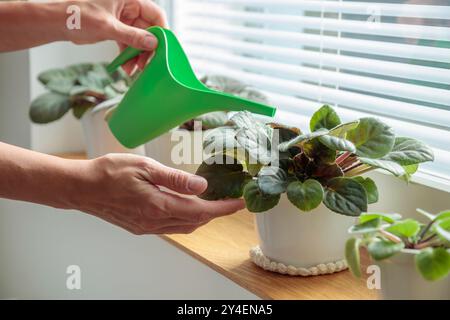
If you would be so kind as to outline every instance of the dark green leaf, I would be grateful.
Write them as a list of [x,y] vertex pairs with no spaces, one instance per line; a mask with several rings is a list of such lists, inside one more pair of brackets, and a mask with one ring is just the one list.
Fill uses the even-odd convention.
[[310,127],[311,133],[320,129],[331,129],[339,125],[341,121],[339,117],[332,107],[327,105],[323,105],[318,111],[316,111],[313,115],[310,121]]
[[330,179],[343,176],[344,174],[341,168],[335,163],[329,164],[327,163],[323,163],[318,165],[314,165],[312,172],[307,172],[309,175],[323,183],[325,183]]
[[361,276],[360,255],[359,250],[360,242],[361,240],[357,238],[351,238],[347,240],[345,248],[345,255],[346,261],[353,275],[359,278]]
[[361,163],[369,165],[372,167],[382,169],[387,171],[398,177],[405,175],[405,169],[400,165],[395,162],[381,159],[371,159],[362,157],[358,159],[362,162]]
[[271,166],[267,166],[269,167],[265,167],[259,172],[257,181],[259,188],[264,194],[271,195],[275,195],[280,194],[285,192],[288,184],[288,178],[287,173],[282,169],[277,167]]
[[415,259],[417,268],[425,279],[430,281],[434,281],[445,277],[449,274],[450,270],[450,253],[444,248],[424,248],[420,253],[416,255]]
[[328,134],[329,131],[326,129],[318,129],[317,131],[305,134],[298,136],[293,139],[286,142],[281,143],[278,147],[279,151],[283,152],[294,146],[306,141],[309,141],[318,137]]
[[324,204],[332,211],[346,215],[353,216],[358,216],[363,212],[367,211],[367,195],[365,189],[357,182],[350,178],[339,177],[329,180],[325,191]]
[[393,161],[403,166],[407,166],[434,160],[434,155],[432,149],[420,141],[411,138],[403,137],[397,137],[394,144],[393,148],[388,154],[383,157],[384,160],[388,160]]
[[303,144],[303,148],[305,155],[314,160],[315,163],[319,165],[324,164],[333,164],[336,159],[336,151],[327,147],[322,143],[321,143],[319,139],[315,139],[308,141]]
[[218,163],[208,164],[204,162],[198,167],[196,174],[205,178],[208,182],[208,186],[204,193],[199,196],[200,198],[208,200],[215,200],[229,198],[238,198],[242,196],[243,188],[244,184],[251,178],[247,173],[243,171],[243,167],[240,163],[236,163],[236,160],[227,156],[222,156],[222,164]]
[[382,260],[390,257],[404,249],[404,243],[402,242],[396,243],[391,241],[375,239],[376,240],[371,241],[367,247],[369,253],[374,260]]
[[287,188],[287,196],[290,202],[298,208],[303,211],[309,211],[319,206],[322,201],[323,197],[323,189],[320,183],[313,179],[309,179],[304,182],[297,181],[291,182]]
[[357,149],[356,154],[361,157],[374,158],[379,158],[384,156],[390,152],[394,145],[395,136],[392,128],[383,123],[375,118],[361,118],[359,124],[355,129],[348,131],[347,135],[347,139],[354,143]]
[[354,180],[361,184],[364,188],[366,192],[368,200],[368,204],[376,203],[378,200],[379,196],[377,187],[374,181],[368,177],[366,178],[359,176],[355,177],[353,177]]
[[36,123],[48,123],[56,120],[62,117],[70,108],[70,103],[69,96],[56,93],[52,92],[48,92],[50,93],[45,93],[35,99],[31,104],[29,114],[32,121]]
[[320,137],[319,136],[320,143],[321,141],[324,145],[333,150],[342,151],[348,151],[352,153],[356,153],[356,148],[352,142],[343,138],[338,137],[331,135],[325,135]]
[[268,195],[261,192],[256,181],[250,181],[245,185],[243,194],[246,204],[247,209],[251,212],[263,212],[268,210],[274,207],[279,203],[280,195]]

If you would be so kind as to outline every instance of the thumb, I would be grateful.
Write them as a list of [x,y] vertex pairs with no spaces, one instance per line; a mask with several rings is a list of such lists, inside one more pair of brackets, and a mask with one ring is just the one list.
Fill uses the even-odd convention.
[[155,36],[146,30],[131,26],[130,26],[119,21],[117,21],[115,25],[113,33],[112,38],[118,42],[135,48],[148,51],[152,51],[156,49],[157,45],[157,40]]
[[162,165],[155,167],[152,171],[151,169],[150,180],[152,183],[157,185],[166,187],[174,191],[184,194],[189,194],[196,195],[200,194],[206,190],[207,186],[207,181],[202,177],[192,174],[188,173],[184,171],[172,168]]

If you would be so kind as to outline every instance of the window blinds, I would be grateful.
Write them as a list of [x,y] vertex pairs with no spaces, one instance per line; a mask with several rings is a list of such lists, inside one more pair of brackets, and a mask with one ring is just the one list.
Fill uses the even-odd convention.
[[409,135],[422,140],[432,146],[436,153],[436,163],[424,165],[421,174],[450,183],[450,0],[392,0],[381,3],[377,1],[366,2],[345,0],[328,1],[276,0],[179,0],[173,4],[175,28],[196,71],[202,73],[220,73],[240,79],[264,91],[281,111],[278,116],[280,120],[305,127],[308,118],[322,104],[330,104],[337,108],[340,115],[348,120],[367,115],[378,117],[393,126],[399,135]]

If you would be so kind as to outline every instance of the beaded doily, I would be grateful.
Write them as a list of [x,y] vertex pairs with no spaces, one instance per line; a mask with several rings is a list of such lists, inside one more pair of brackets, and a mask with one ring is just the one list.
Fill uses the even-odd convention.
[[251,249],[249,253],[252,261],[257,265],[262,268],[273,272],[277,272],[283,274],[287,274],[293,276],[313,276],[318,275],[329,274],[345,270],[348,268],[347,264],[345,260],[340,260],[335,262],[323,263],[317,265],[312,267],[307,268],[299,267],[295,267],[291,265],[287,265],[278,262],[272,261],[264,255],[262,251],[259,246],[256,246]]

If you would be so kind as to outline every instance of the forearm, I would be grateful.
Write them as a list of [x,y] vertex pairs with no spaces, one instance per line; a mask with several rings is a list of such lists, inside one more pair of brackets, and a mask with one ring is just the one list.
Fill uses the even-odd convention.
[[0,52],[5,51],[13,51],[32,47],[51,42],[58,41],[67,40],[68,31],[66,25],[66,20],[68,16],[66,12],[68,6],[75,3],[74,1],[57,1],[45,3],[27,2],[21,2],[15,1],[13,2],[0,2]]
[[75,199],[80,196],[87,191],[88,174],[86,173],[88,161],[80,160],[68,160],[20,148],[6,144],[0,142],[0,198],[5,198],[32,202],[60,208],[75,208],[80,204],[77,204]]

